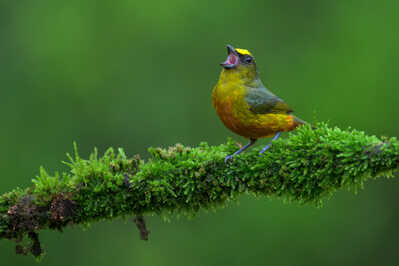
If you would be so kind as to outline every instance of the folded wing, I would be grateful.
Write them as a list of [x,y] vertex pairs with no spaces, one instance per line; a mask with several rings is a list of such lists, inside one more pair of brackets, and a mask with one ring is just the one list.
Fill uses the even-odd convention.
[[276,113],[279,114],[288,114],[293,112],[292,108],[281,99],[270,92],[264,88],[256,89],[250,89],[245,97],[246,101],[250,107],[250,109],[253,113],[260,114]]

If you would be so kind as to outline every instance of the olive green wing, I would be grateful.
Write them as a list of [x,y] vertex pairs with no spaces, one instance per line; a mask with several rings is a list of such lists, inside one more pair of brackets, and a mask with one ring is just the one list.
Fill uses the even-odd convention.
[[250,110],[254,113],[259,114],[276,113],[280,113],[285,114],[293,112],[292,108],[281,99],[270,92],[263,88],[261,89],[253,89],[249,90],[247,95],[245,99],[249,106],[250,106]]

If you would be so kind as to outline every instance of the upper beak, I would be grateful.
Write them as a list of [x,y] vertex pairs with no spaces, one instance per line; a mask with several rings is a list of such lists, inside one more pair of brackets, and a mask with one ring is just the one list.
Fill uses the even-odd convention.
[[233,68],[237,66],[239,60],[237,51],[235,50],[233,46],[229,45],[227,45],[226,48],[227,48],[228,56],[225,62],[221,63],[220,65],[227,69],[229,69]]
[[228,55],[232,53],[233,53],[233,54],[238,56],[238,54],[233,46],[230,45],[226,45],[227,50],[228,54]]

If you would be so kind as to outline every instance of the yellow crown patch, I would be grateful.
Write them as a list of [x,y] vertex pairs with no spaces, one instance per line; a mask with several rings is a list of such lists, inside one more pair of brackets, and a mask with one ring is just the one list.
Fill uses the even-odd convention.
[[248,50],[244,49],[236,48],[235,50],[240,54],[244,55],[248,55],[252,56],[252,55]]

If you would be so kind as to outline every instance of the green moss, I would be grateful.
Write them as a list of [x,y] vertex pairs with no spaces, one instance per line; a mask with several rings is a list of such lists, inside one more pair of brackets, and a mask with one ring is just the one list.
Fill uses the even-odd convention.
[[307,126],[301,127],[286,138],[275,141],[270,149],[261,157],[257,156],[261,147],[255,148],[236,157],[228,163],[224,163],[225,156],[234,152],[237,148],[236,144],[230,140],[225,144],[214,147],[202,142],[198,147],[187,147],[179,143],[167,149],[157,148],[149,148],[151,158],[145,162],[138,157],[128,158],[122,149],[109,149],[100,158],[96,149],[86,161],[79,156],[75,143],[75,156],[68,155],[69,162],[64,162],[71,168],[68,173],[49,175],[42,167],[39,175],[33,180],[34,186],[25,190],[18,189],[0,196],[0,237],[17,240],[46,228],[62,230],[62,228],[72,223],[85,225],[100,220],[129,215],[158,214],[163,216],[168,213],[184,214],[192,216],[200,209],[212,209],[224,205],[243,193],[279,197],[285,200],[319,205],[340,188],[361,189],[366,180],[384,175],[390,177],[399,166],[399,142],[394,138],[380,140],[374,136],[367,136],[364,132],[348,129],[330,128],[322,122],[314,130]]

